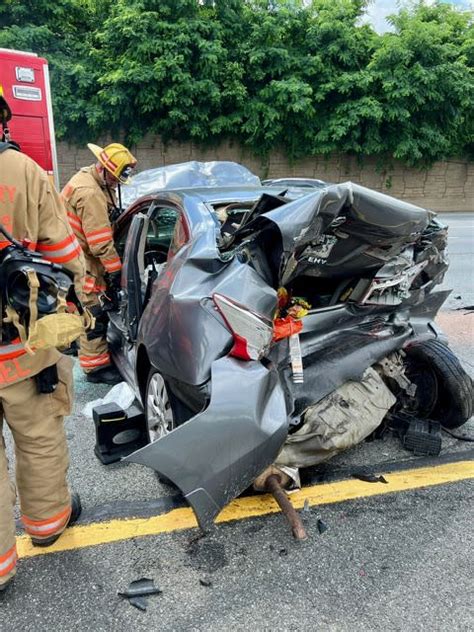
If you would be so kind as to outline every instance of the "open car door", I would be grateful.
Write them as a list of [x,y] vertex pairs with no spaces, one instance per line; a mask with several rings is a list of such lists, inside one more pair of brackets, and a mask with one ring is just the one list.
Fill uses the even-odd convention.
[[140,318],[143,311],[143,306],[144,299],[142,291],[143,273],[143,265],[149,218],[142,213],[138,213],[133,219],[128,234],[124,254],[122,274],[122,289],[124,297],[123,308],[123,319],[129,340],[132,341],[136,340]]
[[124,295],[122,318],[128,340],[133,343],[137,337],[140,320],[149,298],[153,283],[165,267],[172,245],[175,225],[179,217],[179,210],[154,201],[148,209],[143,209],[147,213],[138,212],[133,218],[128,231],[123,257],[122,290]]

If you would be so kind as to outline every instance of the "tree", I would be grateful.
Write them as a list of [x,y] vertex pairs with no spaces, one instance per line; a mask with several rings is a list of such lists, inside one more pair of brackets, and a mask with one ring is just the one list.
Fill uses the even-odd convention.
[[87,134],[86,105],[95,88],[94,82],[95,78],[90,69],[88,45],[95,21],[93,12],[89,6],[88,0],[56,0],[52,3],[48,0],[5,0],[0,9],[0,47],[11,48],[35,52],[46,57],[50,67],[57,136],[61,137],[71,132],[74,127],[80,130]]
[[419,4],[411,11],[403,10],[391,19],[396,33],[388,33],[378,38],[378,46],[368,67],[374,78],[373,91],[383,113],[380,130],[385,142],[385,150],[388,154],[409,164],[428,164],[438,159],[472,150],[474,117],[472,104],[474,100],[473,48],[474,34],[471,15],[457,11],[450,6],[442,4],[429,7]]
[[159,133],[166,139],[193,139],[204,141],[232,131],[236,107],[245,98],[245,89],[242,82],[243,68],[235,61],[223,43],[223,32],[228,26],[217,18],[223,13],[222,7],[199,6],[194,0],[118,0],[111,9],[109,16],[95,35],[93,58],[95,67],[100,69],[97,79],[99,90],[92,100],[87,122],[96,130],[110,125],[125,128],[129,139],[136,140],[149,131]]
[[378,156],[386,161],[394,157],[412,165],[423,165],[448,156],[474,153],[473,81],[474,35],[472,12],[460,12],[449,6],[416,4],[392,17],[394,32],[379,35],[369,26],[361,23],[365,0],[194,0],[59,0],[5,0],[0,7],[0,46],[32,50],[44,55],[50,61],[58,136],[70,139],[94,138],[104,133],[124,133],[128,141],[137,141],[148,132],[160,134],[165,140],[192,140],[203,144],[233,137],[262,156],[279,147],[291,157],[342,152],[362,156]]
[[370,96],[370,77],[366,69],[373,48],[374,32],[369,26],[359,26],[358,22],[363,10],[363,3],[358,0],[315,0],[309,7],[298,3],[285,3],[278,11],[266,12],[261,4],[260,14],[254,10],[247,18],[252,25],[250,35],[243,46],[244,63],[247,70],[247,84],[250,97],[247,103],[243,128],[248,134],[248,142],[267,152],[277,143],[292,156],[339,151],[350,151],[354,153],[372,152],[380,147],[372,142],[380,113]]

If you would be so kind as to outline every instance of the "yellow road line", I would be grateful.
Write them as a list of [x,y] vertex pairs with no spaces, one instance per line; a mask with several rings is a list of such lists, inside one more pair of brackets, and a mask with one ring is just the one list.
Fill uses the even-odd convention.
[[[290,495],[295,508],[302,508],[306,500],[310,506],[338,503],[343,501],[439,485],[474,478],[474,460],[465,461],[395,472],[386,475],[389,484],[377,483],[369,483],[354,479],[345,480],[306,487]],[[76,549],[135,538],[188,529],[197,527],[197,522],[191,509],[187,507],[172,510],[168,513],[148,518],[115,519],[106,522],[94,523],[69,528],[53,546],[44,549],[33,547],[25,534],[17,538],[18,556],[22,558]],[[221,523],[279,512],[279,507],[271,496],[266,495],[237,498],[218,515],[217,522]]]

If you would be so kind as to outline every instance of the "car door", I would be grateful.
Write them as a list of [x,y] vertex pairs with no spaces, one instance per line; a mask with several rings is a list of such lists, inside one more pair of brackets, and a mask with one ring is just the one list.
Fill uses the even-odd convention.
[[132,343],[136,341],[140,319],[150,296],[154,282],[162,275],[169,260],[187,239],[187,233],[183,234],[182,210],[178,207],[167,202],[156,200],[149,208],[146,213],[140,212],[133,217],[128,233],[125,245],[123,259],[122,281],[123,303],[122,317],[128,340]]

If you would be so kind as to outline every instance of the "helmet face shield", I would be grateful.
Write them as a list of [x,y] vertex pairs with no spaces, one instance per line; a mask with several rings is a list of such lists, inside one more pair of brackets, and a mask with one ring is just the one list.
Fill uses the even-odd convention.
[[129,181],[130,177],[135,165],[131,164],[129,164],[124,167],[119,177],[119,179],[121,183],[126,183]]

